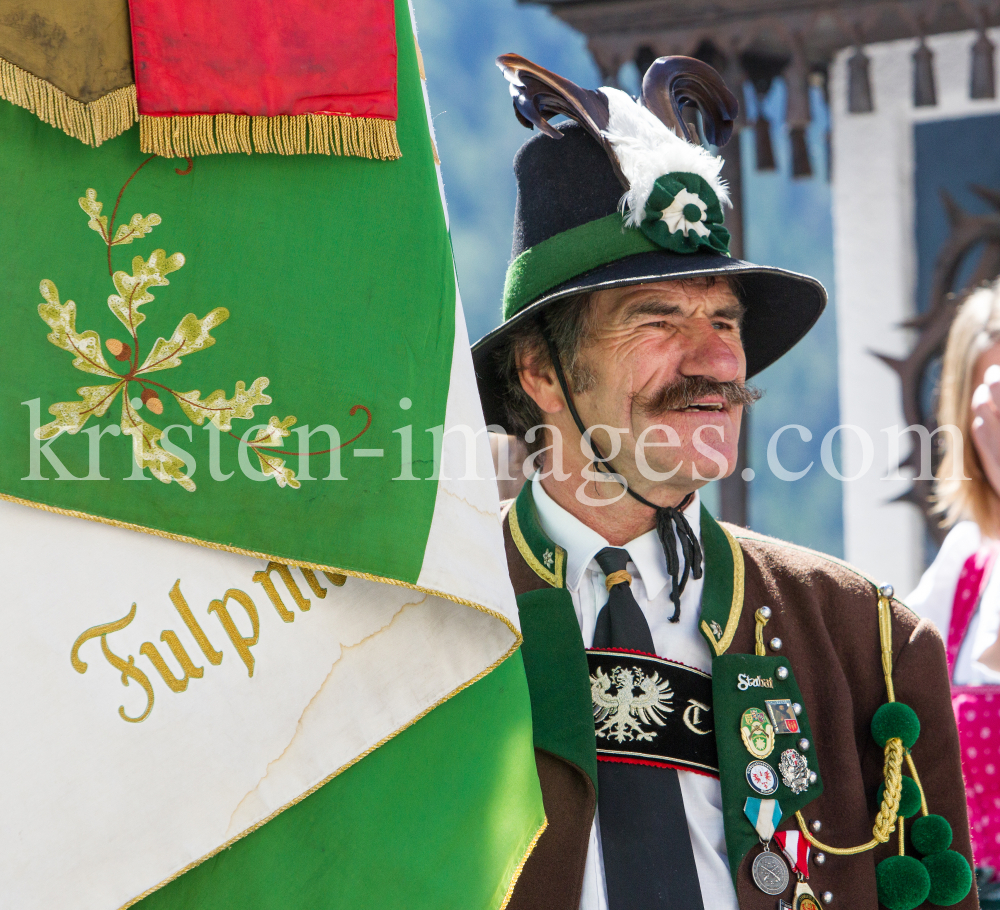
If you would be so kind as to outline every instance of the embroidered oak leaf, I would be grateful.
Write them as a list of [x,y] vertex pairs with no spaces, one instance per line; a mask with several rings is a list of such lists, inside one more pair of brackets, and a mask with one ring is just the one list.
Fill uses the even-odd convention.
[[100,234],[107,244],[112,246],[130,244],[136,239],[146,236],[152,231],[153,227],[162,223],[159,215],[152,213],[145,217],[138,213],[134,214],[128,223],[120,225],[114,234],[113,238],[109,237],[108,216],[101,215],[103,204],[97,200],[96,190],[91,188],[86,191],[86,195],[78,200],[81,208],[89,217],[88,227]]
[[230,317],[227,308],[219,307],[200,320],[193,314],[188,314],[182,319],[169,340],[158,338],[137,373],[142,374],[180,366],[182,356],[203,350],[215,344],[215,339],[210,335],[210,331]]
[[134,257],[132,263],[132,276],[122,271],[115,272],[112,279],[119,294],[109,296],[108,305],[111,310],[130,332],[134,332],[146,318],[137,308],[156,299],[149,291],[149,287],[162,287],[170,285],[166,275],[181,268],[185,261],[183,254],[177,253],[167,257],[164,249],[154,250],[148,261],[139,256]]
[[148,469],[153,476],[165,483],[175,481],[190,493],[196,489],[196,485],[185,473],[185,465],[182,459],[170,453],[158,444],[163,435],[162,431],[146,422],[139,416],[126,394],[123,399],[123,411],[121,423],[122,432],[132,438],[134,459],[141,468]]
[[253,441],[253,445],[272,446],[280,446],[282,438],[287,438],[290,434],[289,428],[295,424],[296,420],[295,416],[290,416],[281,421],[276,417],[270,417],[268,425],[259,429]]
[[286,467],[283,459],[265,449],[269,446],[280,446],[282,439],[288,437],[290,432],[288,428],[295,424],[296,420],[295,416],[290,416],[279,422],[278,417],[271,417],[267,426],[260,428],[250,446],[260,461],[262,473],[273,476],[280,487],[289,486],[297,490],[301,485],[291,468]]
[[82,397],[79,401],[59,402],[50,406],[48,410],[56,419],[38,429],[35,434],[36,438],[43,440],[53,438],[64,432],[76,435],[91,416],[100,417],[106,413],[117,394],[126,383],[120,382],[115,385],[82,387],[77,389],[77,394]]
[[117,378],[117,375],[108,365],[102,353],[99,334],[91,330],[81,333],[76,332],[76,304],[69,299],[64,306],[60,303],[58,291],[54,283],[48,280],[43,280],[40,285],[40,291],[46,302],[39,305],[38,310],[42,319],[52,330],[48,336],[48,340],[57,347],[74,354],[73,366],[79,370],[104,376]]
[[[117,372],[105,359],[99,334],[93,330],[78,332],[76,327],[77,307],[71,299],[62,305],[56,285],[46,278],[39,286],[44,301],[38,308],[41,317],[51,330],[47,338],[53,345],[72,354],[74,368],[110,380],[109,384],[78,387],[79,400],[54,403],[48,410],[55,419],[34,431],[37,439],[51,439],[63,433],[77,434],[92,416],[103,417],[120,394],[122,398],[121,431],[131,439],[135,462],[164,483],[176,482],[187,491],[195,491],[195,484],[185,471],[184,461],[160,443],[165,433],[138,414],[143,407],[156,416],[164,413],[164,399],[173,398],[191,421],[200,427],[207,419],[220,430],[231,434],[233,420],[254,418],[254,407],[269,405],[272,400],[265,392],[270,379],[260,376],[247,388],[243,381],[236,382],[232,398],[219,389],[202,400],[198,390],[181,393],[149,376],[182,366],[183,357],[206,349],[217,343],[211,332],[231,316],[227,309],[219,306],[201,318],[190,312],[182,318],[169,338],[158,337],[141,363],[139,329],[146,317],[138,308],[155,300],[150,288],[169,286],[168,275],[184,266],[185,259],[181,252],[168,256],[163,249],[154,250],[147,261],[138,255],[132,259],[132,274],[111,270],[110,248],[115,245],[126,244],[149,233],[161,220],[159,214],[137,215],[114,231],[114,212],[110,224],[92,188],[78,202],[89,218],[89,227],[102,236],[108,246],[108,268],[117,293],[108,297],[108,306],[128,332],[130,342],[110,337],[105,344],[122,372]],[[262,471],[281,487],[300,488],[300,483],[281,457],[280,445],[297,419],[291,416],[281,420],[274,416],[249,445],[260,460]]]
[[224,390],[215,390],[204,400],[200,400],[200,390],[176,394],[178,403],[192,422],[200,427],[207,419],[220,430],[226,432],[232,429],[232,419],[251,419],[254,415],[253,407],[260,405],[269,405],[273,400],[262,391],[269,385],[269,378],[261,377],[254,381],[248,390],[242,381],[237,381],[233,398],[226,398]]

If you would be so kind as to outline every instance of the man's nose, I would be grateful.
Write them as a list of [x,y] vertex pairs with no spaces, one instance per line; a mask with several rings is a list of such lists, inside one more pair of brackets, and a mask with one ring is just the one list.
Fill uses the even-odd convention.
[[684,335],[684,350],[679,370],[682,375],[689,376],[702,375],[721,381],[733,381],[740,378],[741,362],[732,342],[722,337],[712,325],[706,321],[705,325],[693,326]]

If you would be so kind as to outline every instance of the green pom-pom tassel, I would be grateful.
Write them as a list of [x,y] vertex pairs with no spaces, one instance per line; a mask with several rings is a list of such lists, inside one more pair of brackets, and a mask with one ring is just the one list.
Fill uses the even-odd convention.
[[891,702],[882,705],[874,714],[871,724],[871,731],[874,739],[879,746],[884,748],[889,739],[897,737],[902,740],[904,748],[911,749],[917,740],[920,730],[919,720],[915,712],[909,706],[899,702]]
[[928,871],[920,861],[910,856],[892,856],[880,862],[876,868],[877,895],[880,903],[890,910],[914,910],[927,900],[931,887],[931,880]]
[[[917,815],[921,811],[922,803],[919,788],[913,779],[903,774],[900,800],[898,814],[904,818],[910,818]],[[878,805],[881,805],[885,789],[884,782],[879,788],[876,799]],[[939,849],[946,849],[950,842],[949,836],[949,843]],[[935,851],[920,851],[923,853]]]
[[952,906],[967,896],[972,887],[973,879],[972,871],[965,857],[953,850],[945,850],[923,858],[922,863],[929,875],[930,887],[927,899],[931,904],[938,906]]
[[932,814],[920,818],[913,822],[909,830],[912,843],[915,849],[925,856],[938,853],[948,849],[952,843],[953,835],[952,828],[946,819],[939,815]]

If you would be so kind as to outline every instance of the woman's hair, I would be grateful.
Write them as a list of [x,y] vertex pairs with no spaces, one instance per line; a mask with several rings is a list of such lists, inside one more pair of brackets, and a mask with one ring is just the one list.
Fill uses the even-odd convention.
[[964,445],[959,448],[953,434],[943,433],[943,457],[936,474],[934,512],[943,514],[942,524],[949,526],[964,518],[974,519],[985,535],[1000,537],[1000,501],[987,479],[971,436],[973,383],[977,364],[982,354],[1000,341],[1000,280],[972,292],[959,308],[950,329],[944,356],[939,393],[938,426],[953,426],[959,428]]

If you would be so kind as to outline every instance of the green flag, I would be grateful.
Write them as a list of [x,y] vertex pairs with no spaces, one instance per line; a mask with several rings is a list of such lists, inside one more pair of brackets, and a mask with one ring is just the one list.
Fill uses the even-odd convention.
[[5,342],[0,367],[0,414],[9,448],[0,463],[0,562],[9,614],[0,679],[8,705],[0,766],[7,780],[0,836],[0,880],[14,907],[287,908],[316,907],[501,908],[545,822],[535,768],[516,608],[504,561],[495,481],[472,369],[408,5],[396,2],[399,160],[326,155],[226,154],[166,159],[141,152],[138,126],[91,148],[0,100],[0,252]]

